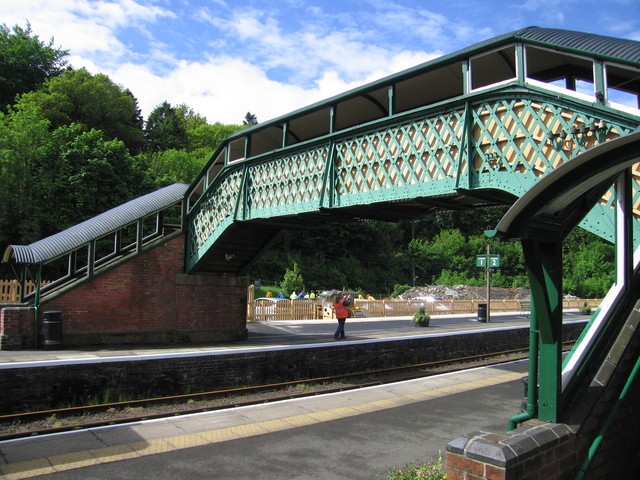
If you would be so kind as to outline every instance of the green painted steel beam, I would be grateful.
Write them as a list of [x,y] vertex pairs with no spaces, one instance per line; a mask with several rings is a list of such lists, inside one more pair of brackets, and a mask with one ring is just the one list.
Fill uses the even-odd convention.
[[538,399],[538,419],[553,422],[558,421],[560,406],[562,355],[562,242],[552,243],[542,242],[537,240],[523,239],[522,244],[526,267],[528,273],[532,295],[532,302],[534,306],[532,314],[538,327],[539,337],[538,355],[540,364],[538,383],[539,390]]
[[[485,201],[492,192],[505,192],[515,197],[521,196],[541,178],[577,155],[597,145],[630,132],[640,124],[640,119],[568,96],[554,95],[530,85],[508,85],[494,90],[470,94],[463,98],[411,112],[389,116],[365,126],[357,126],[319,138],[289,146],[225,166],[188,213],[186,224],[190,225],[187,243],[188,270],[194,269],[205,255],[200,249],[209,248],[222,233],[215,231],[231,223],[223,220],[230,215],[238,221],[318,213],[323,209],[355,208],[374,204],[379,206],[426,197],[455,198],[468,191],[471,199],[475,189]],[[593,209],[580,226],[611,241],[614,222],[610,198]],[[634,203],[640,202],[640,185],[635,180]],[[495,202],[503,201],[508,196],[495,194]],[[634,232],[640,232],[640,222],[634,220]],[[335,124],[335,111],[330,109],[331,124]]]

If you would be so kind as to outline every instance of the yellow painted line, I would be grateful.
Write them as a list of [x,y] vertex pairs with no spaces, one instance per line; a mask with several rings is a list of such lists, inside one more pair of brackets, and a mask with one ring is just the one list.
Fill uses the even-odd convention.
[[95,465],[102,462],[89,451],[80,451],[56,456],[49,459],[53,467],[57,471],[63,471]]
[[41,475],[57,473],[56,471],[47,458],[37,459],[6,465],[0,466],[0,471],[6,480],[18,480]]
[[519,379],[524,375],[521,373],[509,372],[499,375],[473,380],[458,384],[432,388],[431,390],[375,401],[285,417],[279,419],[252,423],[213,430],[142,441],[121,445],[42,458],[5,465],[0,465],[0,480],[17,480],[95,465],[201,446],[301,427],[338,419],[394,408],[408,404],[470,391]]
[[139,456],[128,443],[114,446],[90,450],[91,454],[95,457],[101,460],[101,463],[106,463],[124,460],[139,457]]

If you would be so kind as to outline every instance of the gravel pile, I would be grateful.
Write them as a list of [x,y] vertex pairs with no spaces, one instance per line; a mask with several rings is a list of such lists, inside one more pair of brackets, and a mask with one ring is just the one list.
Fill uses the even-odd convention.
[[[486,299],[486,287],[475,287],[464,285],[447,286],[445,285],[428,285],[426,286],[416,286],[404,292],[399,298],[407,300],[422,297],[435,297],[448,300],[479,300]],[[530,299],[531,295],[531,290],[520,288],[513,288],[511,289],[491,287],[491,299]]]

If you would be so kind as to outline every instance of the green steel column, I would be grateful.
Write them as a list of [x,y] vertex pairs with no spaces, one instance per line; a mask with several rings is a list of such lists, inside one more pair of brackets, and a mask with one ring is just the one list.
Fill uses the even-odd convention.
[[603,105],[606,103],[606,87],[604,67],[602,62],[598,60],[594,60],[594,83],[595,95],[598,102]]
[[251,155],[251,135],[247,135],[245,138],[244,153],[244,157],[245,159],[250,157]]
[[616,188],[616,213],[615,217],[616,223],[616,273],[617,283],[623,285],[627,288],[631,285],[633,273],[633,253],[634,249],[633,226],[633,207],[632,202],[633,198],[632,185],[633,179],[631,169],[626,169],[620,176],[617,181]]
[[35,281],[34,313],[34,348],[37,349],[39,348],[38,342],[39,328],[40,298],[41,296],[42,272],[42,264],[38,264],[36,268]]
[[[532,311],[539,330],[539,378],[538,419],[555,423],[559,420],[561,384],[561,355],[562,340],[561,336],[562,316],[562,242],[544,242],[537,240],[523,240],[522,243],[526,266],[529,277],[532,294],[533,307]],[[535,388],[532,384],[528,388]],[[534,351],[529,354],[534,355]]]
[[334,204],[335,193],[335,172],[336,168],[335,165],[337,154],[336,147],[333,139],[330,143],[328,156],[326,166],[322,175],[322,187],[319,202],[319,208],[332,208]]
[[337,107],[333,106],[330,108],[329,129],[329,133],[332,134],[335,132],[336,128],[336,108]]
[[470,80],[469,61],[470,60],[466,59],[462,61],[462,69],[463,91],[463,95],[465,95],[469,94],[470,90]]
[[388,88],[388,115],[390,116],[394,115],[396,110],[395,99],[395,85],[390,85]]
[[524,46],[521,42],[516,45],[516,74],[519,82],[524,83],[526,80],[526,67]]
[[[88,251],[87,268],[87,278],[91,278],[93,277],[96,259],[96,240],[94,240],[89,243]],[[142,223],[142,219],[140,219],[138,225],[137,251],[140,252],[142,247],[143,229]]]
[[[240,219],[243,220],[247,219],[248,215],[248,200],[249,194],[248,175],[248,167],[246,163],[242,167],[240,186],[233,212],[233,219],[236,220]],[[239,212],[243,212],[240,217]]]
[[[455,167],[456,169],[455,175],[456,179],[456,188],[470,189],[472,184],[471,178],[475,171],[472,167],[471,163],[472,153],[472,147],[471,143],[473,135],[473,116],[471,107],[468,101],[466,103],[462,121],[463,123],[463,132],[460,144],[461,146]],[[464,161],[465,163],[465,155],[467,163],[466,176],[462,176]]]
[[283,148],[287,147],[288,141],[287,139],[288,135],[289,127],[289,123],[288,121],[283,124],[282,133],[282,148]]

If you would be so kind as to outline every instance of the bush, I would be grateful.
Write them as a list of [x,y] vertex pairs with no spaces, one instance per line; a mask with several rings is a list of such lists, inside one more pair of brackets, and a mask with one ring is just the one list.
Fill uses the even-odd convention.
[[387,480],[417,480],[421,479],[432,480],[443,480],[447,478],[442,460],[442,456],[439,456],[437,463],[430,462],[426,462],[421,461],[416,463],[409,464],[404,467],[391,470],[387,476]]
[[395,298],[411,288],[413,288],[409,285],[395,284],[394,289],[390,295],[390,298]]

